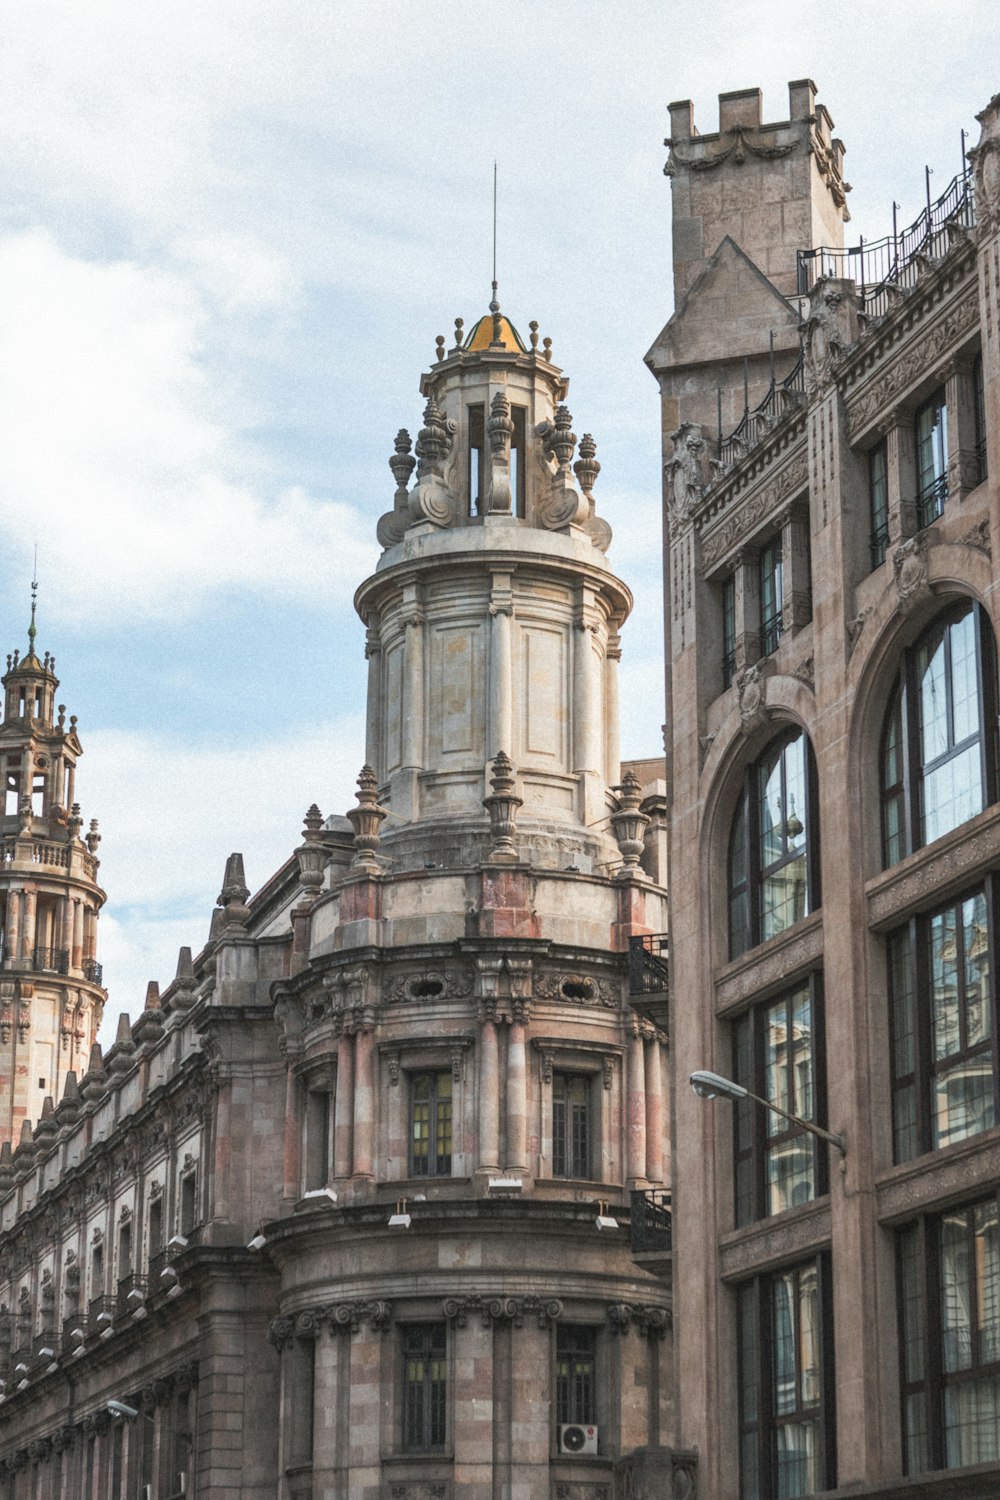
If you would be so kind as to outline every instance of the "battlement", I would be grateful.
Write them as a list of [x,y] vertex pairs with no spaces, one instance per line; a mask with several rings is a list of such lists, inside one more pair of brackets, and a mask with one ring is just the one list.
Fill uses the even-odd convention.
[[816,85],[808,79],[789,82],[789,118],[765,122],[761,90],[753,88],[719,94],[719,131],[702,135],[695,126],[693,104],[689,99],[669,104],[671,133],[665,143],[671,152],[664,170],[672,180],[675,300],[676,306],[722,242],[728,235],[786,298],[796,295],[795,252],[823,244],[842,245],[848,187],[843,178],[844,143],[833,135],[833,121],[826,107],[816,101]]

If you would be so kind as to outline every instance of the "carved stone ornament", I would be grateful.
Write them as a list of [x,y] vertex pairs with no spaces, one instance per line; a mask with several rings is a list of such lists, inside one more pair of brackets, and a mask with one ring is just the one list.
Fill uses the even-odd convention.
[[707,449],[700,424],[685,422],[670,436],[674,446],[672,456],[663,464],[668,483],[668,505],[672,524],[675,529],[687,522],[703,495],[709,479],[707,460]]
[[610,818],[613,833],[623,858],[624,868],[628,870],[638,870],[644,847],[644,832],[650,821],[649,816],[640,810],[642,795],[641,786],[635,773],[630,769],[625,774],[618,790],[617,805]]
[[893,571],[898,600],[898,607],[903,614],[908,613],[929,591],[927,555],[927,536],[924,531],[897,546],[893,553]]
[[852,282],[821,276],[810,291],[809,317],[800,325],[804,343],[806,388],[809,395],[814,395],[830,382],[836,363],[856,339],[856,298]]
[[488,857],[492,860],[515,860],[518,856],[515,842],[517,813],[524,800],[517,795],[515,767],[504,751],[500,749],[494,758],[490,782],[493,789],[492,794],[482,800],[489,816],[491,829],[491,845]]
[[572,430],[572,418],[565,405],[558,405],[552,422],[544,421],[535,428],[535,436],[541,439],[541,449],[550,483],[547,494],[543,491],[535,507],[535,519],[543,528],[555,530],[574,525],[585,528],[589,513],[588,501],[574,486],[571,463],[577,440]]
[[765,702],[766,690],[766,679],[770,665],[766,660],[747,667],[737,675],[736,681],[742,730],[745,735],[749,736],[766,723],[768,713]]
[[411,452],[412,444],[409,432],[401,427],[395,439],[394,452],[388,461],[396,482],[396,489],[393,509],[382,516],[378,521],[376,531],[378,541],[385,549],[401,541],[410,522],[408,486],[416,461]]
[[484,1328],[505,1324],[521,1327],[525,1313],[536,1316],[539,1328],[545,1328],[562,1316],[563,1304],[559,1299],[532,1295],[520,1297],[510,1297],[499,1294],[474,1294],[446,1298],[442,1302],[442,1312],[447,1321],[463,1328],[470,1315],[478,1315]]
[[976,218],[981,235],[992,234],[1000,225],[1000,94],[996,94],[976,118],[982,128],[979,143],[968,153],[975,170]]
[[418,436],[415,449],[419,462],[416,485],[410,495],[408,505],[411,525],[424,520],[442,527],[453,525],[457,517],[457,502],[445,479],[445,462],[452,449],[457,428],[454,421],[445,417],[432,394],[428,399],[424,413],[424,424]]
[[348,809],[346,814],[354,830],[354,843],[356,852],[352,863],[357,866],[377,867],[377,853],[380,841],[380,827],[388,813],[377,801],[377,779],[371,766],[366,764],[362,768],[357,780],[357,807]]
[[573,467],[578,483],[588,502],[588,516],[583,526],[594,546],[604,554],[608,551],[613,535],[611,526],[601,517],[597,516],[592,490],[602,466],[596,459],[596,444],[591,433],[584,433],[579,445],[579,457]]
[[665,142],[671,152],[664,168],[664,176],[673,177],[678,166],[693,172],[701,172],[714,170],[729,160],[742,165],[748,156],[761,160],[777,160],[789,156],[801,142],[795,141],[781,145],[769,145],[754,136],[746,126],[735,126],[723,134],[732,138],[728,145],[712,153],[683,153],[670,137]]
[[916,382],[925,378],[937,362],[979,318],[978,289],[974,286],[925,335],[916,339],[862,395],[850,405],[847,418],[848,434],[852,439],[865,428],[885,409],[895,405],[900,395]]
[[992,552],[990,536],[990,523],[988,518],[984,518],[967,531],[958,539],[960,544],[981,552],[988,557],[992,557]]
[[756,528],[770,518],[775,508],[797,490],[806,486],[808,479],[808,464],[806,454],[802,453],[791,460],[779,474],[761,489],[753,491],[749,498],[735,504],[723,524],[704,538],[702,548],[702,563],[708,569],[725,556]]

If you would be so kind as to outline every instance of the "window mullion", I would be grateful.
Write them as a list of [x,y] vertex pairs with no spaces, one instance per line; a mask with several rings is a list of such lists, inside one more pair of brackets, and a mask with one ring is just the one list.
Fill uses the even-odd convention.
[[913,917],[909,924],[909,956],[911,989],[913,996],[916,1110],[919,1153],[931,1150],[930,1105],[930,1090],[932,1069],[930,977],[930,941],[928,923]]
[[926,1314],[926,1346],[924,1352],[924,1381],[928,1440],[927,1445],[928,1463],[933,1470],[944,1467],[943,1418],[942,1400],[943,1388],[943,1346],[941,1313],[942,1291],[940,1280],[939,1221],[925,1217],[919,1220],[922,1281]]

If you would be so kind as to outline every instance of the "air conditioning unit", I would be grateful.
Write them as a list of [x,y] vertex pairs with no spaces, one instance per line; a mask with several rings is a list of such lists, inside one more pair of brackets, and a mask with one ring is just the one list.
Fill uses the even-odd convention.
[[598,1429],[596,1425],[590,1424],[569,1423],[560,1425],[558,1431],[559,1452],[576,1455],[585,1454],[597,1455],[598,1450]]

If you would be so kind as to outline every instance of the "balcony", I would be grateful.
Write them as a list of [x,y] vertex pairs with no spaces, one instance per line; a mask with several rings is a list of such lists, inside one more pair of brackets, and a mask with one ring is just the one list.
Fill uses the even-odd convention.
[[75,1312],[64,1318],[62,1326],[61,1347],[64,1354],[72,1353],[77,1349],[82,1348],[87,1334],[87,1323],[85,1315],[81,1312]]
[[33,969],[37,972],[45,972],[66,975],[69,971],[69,950],[57,948],[36,946],[33,951]]
[[632,1190],[631,1197],[630,1233],[632,1254],[657,1275],[669,1276],[672,1248],[672,1212],[670,1191],[664,1190]]
[[647,934],[630,937],[628,954],[629,964],[629,992],[631,997],[667,994],[669,986],[669,971],[668,960],[669,942],[667,933],[659,934]]
[[103,984],[103,967],[101,963],[92,958],[85,958],[82,963],[82,972],[85,979],[99,986]]
[[103,1334],[112,1327],[115,1315],[115,1297],[107,1295],[102,1295],[91,1299],[88,1308],[87,1330],[88,1336]]
[[116,1314],[119,1319],[127,1317],[139,1311],[145,1304],[147,1285],[146,1277],[136,1274],[131,1274],[119,1280],[117,1289]]
[[916,502],[918,526],[922,529],[930,525],[943,514],[944,506],[948,496],[948,482],[947,475],[942,473],[924,484],[917,496]]

